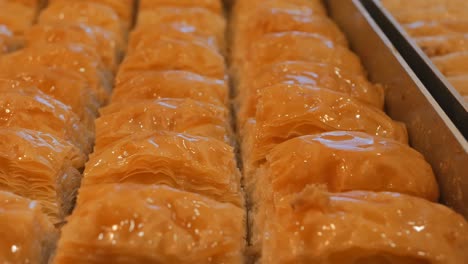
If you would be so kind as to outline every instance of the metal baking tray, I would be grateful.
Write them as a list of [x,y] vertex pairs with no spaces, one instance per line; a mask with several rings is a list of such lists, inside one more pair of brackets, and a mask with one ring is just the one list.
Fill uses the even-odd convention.
[[406,32],[401,25],[383,6],[379,0],[361,0],[362,4],[396,47],[396,48],[405,59],[410,66],[440,105],[466,138],[468,138],[468,105],[458,91],[453,87],[425,53]]
[[468,143],[465,138],[447,115],[441,108],[382,31],[359,0],[326,0],[327,7],[332,18],[346,35],[349,41],[351,49],[361,58],[363,64],[367,70],[371,81],[382,84],[385,88],[386,97],[385,101],[387,114],[396,120],[403,122],[407,125],[411,146],[423,154],[427,160],[432,166],[440,186],[441,196],[441,202],[451,207],[468,218]]

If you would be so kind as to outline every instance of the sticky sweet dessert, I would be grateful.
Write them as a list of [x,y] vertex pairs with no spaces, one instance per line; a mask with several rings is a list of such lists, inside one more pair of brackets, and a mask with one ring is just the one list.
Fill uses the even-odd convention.
[[196,1],[188,0],[141,0],[139,6],[140,10],[145,10],[162,7],[172,7],[195,8],[205,8],[213,12],[218,14],[222,14],[223,10],[222,1],[220,0],[200,0]]
[[265,89],[257,105],[256,124],[241,131],[245,151],[244,164],[248,167],[264,159],[268,152],[276,145],[287,140],[298,136],[338,130],[359,131],[374,135],[397,140],[406,144],[408,140],[405,126],[401,123],[394,121],[378,109],[364,104],[344,94],[329,90],[299,85],[278,84]]
[[256,105],[263,91],[273,85],[278,84],[305,85],[342,92],[370,105],[383,109],[384,99],[384,95],[383,88],[379,85],[373,85],[362,76],[354,74],[335,66],[328,64],[298,61],[285,61],[269,65],[267,65],[246,73],[238,85],[238,97],[236,101],[239,106],[238,113],[238,120],[240,126],[249,118],[255,117],[256,109]]
[[403,9],[402,7],[406,7],[408,9],[425,9],[429,7],[433,7],[435,9],[442,9],[441,11],[447,8],[447,6],[463,8],[467,4],[462,0],[452,0],[448,1],[432,0],[414,0],[410,2],[403,0],[380,0],[386,7],[392,10]]
[[457,21],[466,21],[466,17],[464,15],[468,7],[465,1],[461,0],[440,1],[436,0],[425,1],[417,0],[407,4],[400,0],[381,0],[382,4],[393,13],[398,20],[404,23],[429,20],[438,21],[442,21],[446,19]]
[[45,9],[41,13],[37,22],[42,25],[47,24],[65,24],[74,23],[85,24],[89,26],[100,27],[110,32],[118,38],[116,40],[119,47],[123,46],[125,35],[125,29],[118,15],[111,7],[92,1],[62,1],[59,3],[51,4]]
[[[295,138],[278,145],[270,151],[266,158],[266,162],[260,172],[256,175],[258,196],[257,202],[264,196],[262,192],[272,192],[276,195],[281,196],[300,192],[308,185],[325,185],[330,192],[342,192],[354,190],[386,191],[402,193],[427,199],[434,202],[438,201],[439,195],[437,182],[431,168],[422,155],[407,145],[393,140],[369,135],[361,132],[334,131],[313,135],[308,135]],[[271,185],[271,189],[265,187]]]
[[443,35],[453,33],[463,33],[468,32],[468,21],[460,21],[448,19],[440,20],[436,21],[428,19],[429,20],[417,21],[413,22],[402,25],[404,28],[410,35],[415,37],[420,36],[432,36]]
[[[126,27],[130,27],[133,13],[134,0],[80,0],[76,1],[73,2],[84,2],[95,3],[99,4],[104,5],[114,10],[115,12],[123,22]],[[70,4],[71,1],[67,0],[48,0],[49,5],[64,4]]]
[[321,35],[313,33],[297,32],[282,32],[280,33],[272,33],[264,35],[255,42],[251,44],[245,57],[242,62],[238,62],[238,65],[245,65],[240,67],[239,74],[235,76],[238,78],[247,72],[255,68],[284,61],[292,60],[322,63],[333,65],[356,74],[364,74],[364,70],[358,57],[348,49],[334,43]]
[[164,131],[137,134],[124,138],[105,148],[100,152],[96,152],[91,155],[86,165],[82,186],[97,185],[116,183],[164,184],[176,188],[201,194],[222,202],[229,202],[240,206],[242,202],[240,187],[240,174],[236,166],[233,148],[225,143],[212,138],[196,136],[180,133]]
[[434,36],[415,37],[414,40],[422,49],[428,56],[437,56],[444,55],[452,53],[461,52],[468,52],[468,31],[466,34],[458,33],[454,33],[442,35]]
[[[394,121],[382,111],[384,102],[383,87],[368,81],[366,72],[358,57],[347,47],[345,37],[326,16],[324,1],[291,0],[236,0],[232,10],[231,37],[233,45],[230,59],[236,95],[237,125],[240,139],[249,226],[249,249],[246,254],[252,255],[252,263],[284,264],[288,263],[365,264],[468,263],[468,225],[462,217],[444,206],[433,203],[439,199],[438,185],[431,168],[422,155],[408,146],[408,136],[404,124]],[[444,30],[437,25],[426,27],[413,25],[418,32],[441,31],[446,35],[421,36],[431,53],[441,55],[464,50],[464,38],[459,30],[462,26]],[[451,6],[444,9],[438,3],[449,1],[416,0],[412,2],[396,0],[409,14],[408,6],[428,6],[431,10],[426,15],[421,9],[415,17],[445,17],[448,25],[452,20],[447,17],[460,18],[462,13]],[[465,75],[456,73],[452,82],[462,82]]]
[[300,32],[317,34],[329,40],[338,45],[347,46],[347,41],[344,35],[332,21],[327,16],[312,16],[307,13],[298,12],[298,10],[283,8],[278,8],[278,1],[267,1],[257,7],[253,7],[255,9],[255,15],[252,15],[244,27],[240,27],[234,36],[233,53],[235,57],[242,57],[248,51],[248,47],[254,43],[265,34],[287,32]]
[[222,51],[221,43],[218,43],[217,39],[212,35],[205,34],[196,28],[190,26],[186,26],[174,23],[174,24],[153,25],[151,32],[146,28],[137,28],[131,32],[127,51],[129,54],[139,50],[151,47],[153,43],[162,39],[173,39],[181,41],[199,43],[208,46],[217,51]]
[[114,103],[100,110],[101,116],[96,121],[96,143],[94,151],[98,151],[118,140],[134,134],[155,131],[173,131],[198,136],[211,137],[227,143],[231,141],[232,133],[230,128],[229,117],[226,108],[199,102],[189,99],[167,99],[149,100],[136,102],[120,103]]
[[269,7],[274,10],[278,10],[280,12],[286,12],[291,14],[313,16],[326,16],[327,12],[321,0],[270,0],[266,1],[258,0],[236,0],[233,6],[233,15],[232,19],[234,23],[236,30],[241,29],[248,25],[246,25],[251,18],[251,16],[255,16],[257,12],[257,8]]
[[245,231],[244,223],[245,215],[244,210],[229,203],[222,203],[198,194],[177,190],[166,186],[125,184],[119,185],[110,184],[81,188],[79,196],[77,206],[69,220],[63,229],[53,264],[94,263],[228,263],[239,264],[244,263]]
[[441,264],[454,264],[465,263],[468,259],[468,225],[464,218],[446,207],[417,198],[401,194],[385,192],[381,193],[359,191],[333,194],[311,187],[298,194],[294,194],[277,201],[268,213],[263,233],[262,256],[259,263],[322,263],[335,264],[375,263],[408,264],[422,263]]
[[83,24],[65,24],[63,25],[55,24],[53,25],[36,25],[30,28],[25,34],[26,46],[35,46],[39,49],[44,43],[65,44],[79,44],[84,45],[90,48],[94,48],[101,58],[105,66],[110,69],[115,70],[118,58],[118,52],[115,41],[114,42],[109,34],[100,34],[101,32],[94,31],[90,27]]
[[204,8],[195,7],[193,8],[185,7],[187,8],[166,6],[164,7],[152,8],[148,10],[140,10],[138,14],[137,24],[137,28],[146,28],[150,32],[154,26],[158,26],[164,24],[181,26],[185,28],[192,28],[201,34],[215,37],[220,46],[221,47],[225,47],[225,37],[226,21],[222,16]]
[[468,74],[468,51],[466,52],[458,52],[445,55],[441,56],[435,56],[431,58],[432,62],[436,65],[443,74],[449,77],[461,75]]
[[344,192],[356,190],[397,192],[423,198],[433,202],[438,201],[439,193],[437,182],[430,166],[421,154],[404,144],[388,139],[381,138],[358,132],[335,131],[320,134],[303,136],[295,138],[278,145],[270,151],[266,158],[266,162],[253,177],[245,179],[248,193],[252,196],[251,214],[253,214],[251,243],[256,246],[261,243],[264,222],[267,217],[268,208],[273,202],[289,195],[300,193],[309,186],[321,186],[330,192]]
[[49,134],[41,132],[23,129],[4,128],[0,128],[0,190],[8,191],[30,199],[36,200],[41,204],[44,211],[50,218],[53,223],[61,222],[64,216],[70,213],[76,193],[80,183],[81,176],[79,170],[83,168],[85,160],[85,156],[74,146]]
[[57,232],[53,226],[42,212],[39,203],[13,194],[8,192],[0,191],[0,234],[2,239],[0,239],[0,259],[5,263],[31,263],[46,264],[54,247],[54,244],[58,236]]
[[256,12],[255,17],[252,17],[253,21],[247,25],[247,31],[242,33],[246,38],[245,41],[249,42],[254,42],[259,37],[266,34],[272,33],[289,32],[293,31],[317,34],[327,38],[337,44],[347,46],[347,41],[343,33],[339,29],[335,23],[325,16],[312,16],[300,13],[291,12],[290,10],[286,9],[276,8],[274,2],[268,2],[267,0],[266,5],[262,5]]
[[154,71],[148,70],[149,71],[120,72],[116,78],[116,85],[113,92],[111,102],[113,103],[140,100],[168,98],[188,98],[203,102],[222,106],[226,106],[228,102],[228,88],[226,79],[213,79],[193,72],[177,70]]
[[170,70],[180,70],[189,71],[212,78],[224,79],[226,74],[225,69],[224,58],[220,53],[208,46],[202,43],[188,42],[172,39],[163,39],[151,43],[151,45],[127,55],[118,71],[122,73],[133,71],[144,71],[151,70],[155,71]]
[[407,4],[400,0],[382,0],[382,4],[402,25],[407,32],[446,77],[451,84],[456,88],[462,97],[466,97],[467,93],[466,84],[464,80],[468,73],[467,59],[468,55],[468,22],[466,15],[468,8],[466,1],[461,0],[439,1],[436,0],[426,1],[417,0]]
[[91,152],[92,135],[92,131],[87,130],[81,123],[77,115],[71,111],[71,108],[45,94],[35,87],[25,86],[20,86],[13,90],[11,85],[1,85],[4,81],[0,83],[0,127],[20,128],[29,129],[49,133],[76,146],[85,154]]
[[99,106],[95,92],[90,87],[86,80],[76,73],[58,68],[52,68],[44,66],[26,65],[16,65],[18,64],[9,65],[2,63],[0,58],[0,86],[10,90],[23,89],[28,89],[31,87],[36,87],[44,93],[70,107],[73,112],[78,115],[80,121],[87,130],[94,131],[94,120],[96,117]]
[[1,68],[7,67],[15,64],[27,67],[32,66],[41,66],[53,68],[59,68],[80,75],[88,82],[90,87],[94,90],[100,103],[104,103],[108,99],[110,92],[112,75],[103,66],[100,57],[94,50],[78,44],[61,45],[51,44],[41,45],[40,49],[34,47],[22,49],[18,51],[1,56],[0,61]]

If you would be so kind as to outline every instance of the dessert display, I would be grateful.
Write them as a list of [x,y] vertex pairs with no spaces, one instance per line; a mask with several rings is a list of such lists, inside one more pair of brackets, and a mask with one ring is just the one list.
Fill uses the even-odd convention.
[[468,6],[466,2],[462,0],[454,0],[412,1],[409,5],[400,0],[381,0],[383,5],[396,19],[413,39],[429,57],[436,66],[453,86],[464,98],[468,103],[468,88],[467,90],[468,67],[466,58],[468,57],[468,21],[466,17],[468,10]]
[[[94,122],[98,114],[98,109],[108,101],[112,87],[113,77],[126,36],[124,24],[110,4],[99,4],[94,1],[50,1],[43,10],[43,1],[9,1],[0,1],[1,48],[0,65],[0,135],[0,227],[1,238],[0,261],[7,263],[51,263],[60,229],[74,208],[88,154],[92,152],[94,139]],[[126,8],[127,12],[133,13],[132,9]]]
[[[232,1],[212,0],[96,0],[0,0],[0,262],[46,264],[116,263],[243,264],[325,263],[329,264],[390,263],[413,264],[417,263],[456,264],[468,263],[468,224],[462,216],[438,202],[444,197],[429,161],[410,145],[414,133],[403,124],[387,115],[384,108],[386,86],[371,81],[361,60],[352,50],[345,35],[328,15],[322,0],[240,0]],[[444,25],[412,26],[413,34],[421,34],[420,42],[452,83],[465,88],[465,52],[462,37],[444,30],[463,31],[464,26],[446,18],[444,13],[420,0],[409,6],[427,7],[435,18],[448,19]],[[447,42],[423,35],[432,31],[450,35]],[[409,20],[424,17],[422,12],[400,11]],[[462,19],[462,14],[448,4],[455,18]],[[387,1],[391,7],[400,1]]]
[[53,263],[244,263],[246,246],[246,213],[240,171],[237,164],[228,98],[229,94],[224,42],[225,22],[220,1],[185,1],[140,1],[135,27],[130,32],[125,56],[116,73],[114,85],[109,104],[99,110],[100,116],[95,121],[96,137],[94,149],[86,164],[75,208],[63,228]]
[[[421,154],[408,146],[408,135],[404,125],[388,117],[383,110],[383,87],[367,80],[366,72],[359,59],[349,48],[341,32],[326,16],[325,8],[320,1],[292,0],[277,0],[265,1],[237,0],[232,10],[232,60],[231,69],[235,84],[237,117],[249,216],[249,243],[254,263],[464,263],[468,261],[467,223],[462,217],[444,206],[438,205],[439,191],[432,169]],[[432,243],[425,243],[430,236]]]

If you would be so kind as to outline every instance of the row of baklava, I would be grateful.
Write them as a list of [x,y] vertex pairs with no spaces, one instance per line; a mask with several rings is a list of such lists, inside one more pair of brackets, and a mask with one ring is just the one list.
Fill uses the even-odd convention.
[[382,3],[402,25],[407,32],[430,58],[432,61],[447,78],[450,83],[456,88],[468,103],[468,2],[463,0],[419,0],[413,1],[391,0],[382,0]]
[[326,15],[326,10],[320,0],[236,0],[232,13],[232,73],[237,91],[237,119],[241,143],[246,190],[248,195],[250,234],[249,241],[258,263],[468,263],[468,225],[462,216],[443,206],[435,203],[439,196],[437,183],[431,168],[422,155],[409,147],[405,125],[391,119],[382,111],[384,102],[382,87],[369,82],[358,57],[349,50],[345,36]]
[[169,0],[140,0],[136,26],[130,35],[127,53],[118,71],[110,104],[99,111],[101,115],[96,121],[96,142],[94,151],[86,165],[76,207],[62,231],[53,263],[243,263],[245,236],[244,204],[241,189],[241,177],[235,160],[228,102],[229,93],[224,56],[226,49],[224,39],[225,21],[220,0],[193,1]]
[[[23,49],[0,56],[0,231],[3,235],[0,239],[0,259],[2,263],[48,263],[49,258],[60,228],[66,216],[71,212],[81,179],[81,172],[92,148],[94,137],[94,122],[99,106],[104,104],[109,98],[113,76],[126,36],[126,32],[130,22],[130,15],[126,17],[117,12],[122,1],[70,1],[50,0],[48,7],[41,11],[36,25],[21,30]],[[27,18],[11,11],[10,16],[15,16],[18,21]],[[124,10],[131,12],[132,7],[130,0]],[[15,1],[7,1],[10,5]],[[16,1],[24,3],[31,1]]]

